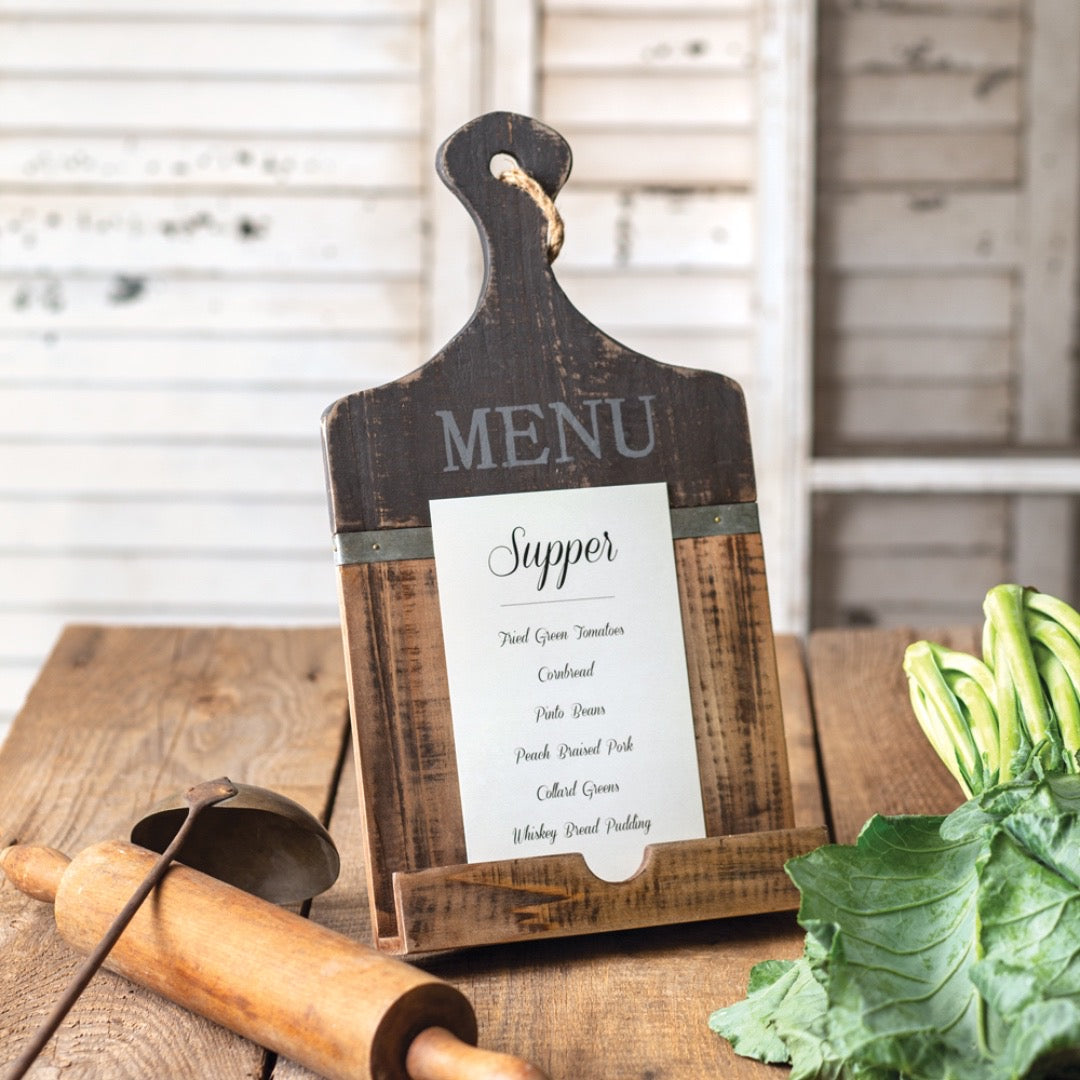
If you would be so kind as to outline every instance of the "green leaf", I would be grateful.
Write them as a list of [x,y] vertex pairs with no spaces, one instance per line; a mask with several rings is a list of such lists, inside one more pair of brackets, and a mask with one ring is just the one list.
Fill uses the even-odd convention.
[[976,949],[976,860],[985,843],[982,833],[945,839],[940,832],[944,818],[929,816],[877,817],[869,821],[853,847],[832,846],[791,862],[788,871],[804,896],[798,920],[824,946],[824,927],[833,938],[824,964],[831,1040],[842,1053],[855,1054],[880,1067],[914,1072],[928,1053],[937,1060],[970,1060],[983,1052],[979,997],[967,974]]
[[792,1080],[1080,1080],[1080,776],[1032,774],[969,801],[947,818],[920,816],[870,819],[854,846],[827,846],[788,863],[788,871],[803,895],[798,919],[808,933],[802,959],[758,966],[748,1000],[718,1011],[710,1023],[743,1053],[793,1064]]

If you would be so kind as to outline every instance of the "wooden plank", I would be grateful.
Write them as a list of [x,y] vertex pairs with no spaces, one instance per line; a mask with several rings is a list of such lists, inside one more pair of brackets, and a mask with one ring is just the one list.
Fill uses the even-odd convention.
[[[629,14],[636,13],[655,15],[671,10],[672,5],[666,4],[661,0],[545,0],[545,8],[552,12],[591,14]],[[678,0],[678,11],[712,13],[731,11],[753,11],[754,0]]]
[[822,184],[870,185],[915,184],[1016,185],[1020,174],[1020,145],[1017,131],[1009,129],[998,130],[902,131],[887,130],[871,131],[831,128],[822,132],[819,143],[818,178]]
[[321,489],[321,470],[317,437],[308,444],[294,446],[149,444],[136,446],[87,442],[58,443],[44,447],[36,443],[0,442],[5,463],[0,488],[5,494],[97,497],[121,493],[144,496],[198,495],[219,498],[271,497],[286,499],[296,496],[308,497]]
[[309,135],[416,134],[422,94],[418,83],[352,79],[346,80],[207,79],[147,78],[137,80],[105,76],[91,79],[75,77],[53,80],[12,77],[0,81],[0,130],[16,134],[44,128],[47,132],[76,131],[120,136],[175,132],[189,136],[204,133],[243,133],[244,137],[259,135]]
[[379,194],[359,198],[304,195],[194,195],[137,196],[125,193],[85,195],[29,193],[7,198],[8,232],[17,234],[0,259],[0,272],[32,272],[45,265],[55,274],[79,273],[272,273],[285,266],[294,274],[384,274],[393,278],[421,272],[421,204],[418,196]]
[[909,192],[848,192],[832,197],[819,214],[819,254],[833,270],[848,271],[919,267],[931,270],[981,268],[1010,269],[1018,262],[1018,200],[1015,192],[1005,191],[910,193]]
[[[66,631],[0,751],[0,823],[26,841],[52,845],[73,854],[89,843],[125,833],[132,820],[157,800],[204,777],[223,774],[280,791],[321,816],[327,809],[345,725],[345,689],[336,630],[288,631],[82,628]],[[94,1070],[115,1074],[140,1071],[151,1058],[163,1073],[176,1078],[260,1074],[264,1051],[117,977],[103,974],[94,979],[79,1001],[80,1023],[64,1024],[49,1050],[56,1060],[94,1062]],[[8,1046],[20,1045],[50,1008],[75,967],[76,957],[55,932],[50,909],[8,888],[0,891],[0,945],[7,960],[0,968]],[[116,1026],[120,1014],[139,1021]],[[134,670],[136,680],[117,676]]]
[[536,71],[540,14],[539,5],[531,3],[523,4],[518,0],[489,0],[486,11],[485,29],[488,43],[480,60],[485,68],[483,99],[486,110],[500,108],[523,115],[535,115],[537,111],[537,86]]
[[419,311],[419,282],[412,280],[319,279],[235,278],[127,274],[64,276],[37,273],[0,275],[0,302],[7,311],[7,330],[37,330],[57,333],[114,331],[165,334],[176,331],[256,333],[270,332],[353,333],[415,332]]
[[756,181],[756,146],[751,131],[682,131],[665,129],[621,131],[579,126],[568,116],[567,123],[560,128],[574,149],[574,166],[570,188],[577,191],[582,185],[647,186],[677,190],[722,188],[751,189]]
[[609,326],[608,330],[618,339],[637,351],[665,363],[714,371],[731,377],[746,388],[754,376],[753,354],[754,340],[750,334],[737,332],[725,333],[713,331],[652,330],[646,327],[624,329]]
[[1075,493],[1070,496],[1018,495],[1013,502],[1010,580],[1022,582],[1052,595],[1064,598],[1075,604],[1080,601],[1080,583],[1077,579],[1075,553],[1077,546],[1076,536],[1080,526],[1080,481],[1079,474]]
[[86,188],[184,191],[210,189],[216,192],[236,190],[335,191],[419,191],[427,162],[422,163],[417,138],[407,136],[359,134],[345,138],[285,137],[254,133],[228,135],[113,135],[74,131],[61,135],[38,132],[30,134],[0,133],[0,182],[27,190]]
[[0,747],[7,736],[17,711],[22,708],[27,694],[39,671],[41,661],[48,649],[43,649],[40,654],[27,659],[19,658],[5,658],[0,665]]
[[983,492],[1076,493],[1078,481],[1078,466],[1075,456],[1034,455],[993,457],[983,456],[964,457],[953,454],[947,457],[920,457],[818,458],[811,464],[810,483],[815,490],[853,491],[934,492],[960,492],[969,494]]
[[[309,496],[263,496],[240,501],[191,498],[151,500],[114,494],[97,498],[73,496],[62,498],[44,496],[24,500],[0,496],[0,548],[7,558],[15,553],[106,555],[137,551],[143,555],[175,553],[180,549],[191,552],[215,553],[218,557],[276,553],[283,558],[298,554],[327,556],[328,530],[325,518],[325,497],[314,489]],[[0,656],[11,641],[0,628]]]
[[785,735],[792,788],[792,802],[796,827],[828,824],[822,792],[812,706],[802,643],[795,635],[777,634],[775,640],[780,693],[782,701]]
[[474,225],[464,207],[430,168],[442,140],[482,111],[483,78],[482,17],[479,4],[459,1],[432,5],[427,27],[427,46],[430,62],[426,75],[430,93],[423,150],[428,208],[428,241],[426,256],[429,265],[423,298],[424,351],[427,357],[437,352],[465,324],[481,290],[482,262]]
[[808,625],[809,490],[804,477],[811,448],[811,399],[813,292],[814,139],[817,128],[815,85],[816,9],[812,2],[799,1],[763,4],[760,70],[756,102],[759,162],[754,317],[757,336],[758,400],[754,407],[755,455],[762,481],[758,490],[763,526],[769,535],[783,538],[783,545],[771,550],[773,571],[769,603],[778,630],[803,633]]
[[898,13],[891,9],[831,11],[826,7],[823,11],[819,33],[821,70],[831,72],[865,72],[980,71],[1016,70],[1020,68],[1023,27],[1018,11],[1002,12],[997,10],[925,12],[915,9]]
[[[1070,44],[1080,39],[1080,6],[1067,0],[1034,0],[1028,78],[1029,115],[1024,152],[1025,193],[1021,226],[1024,250],[1018,403],[1018,434],[1020,443],[1065,445],[1076,440],[1076,403],[1080,381],[1076,374],[1077,321],[1076,278],[1078,265],[1076,236],[1080,227],[1080,135],[1077,131],[1075,106],[1080,94],[1080,60]],[[1055,576],[1059,581],[1075,561],[1076,544],[1064,543],[1060,549],[1061,568]]]
[[422,0],[263,0],[256,11],[247,0],[29,0],[0,0],[0,14],[6,17],[103,15],[146,17],[248,17],[256,21],[261,18],[276,16],[296,16],[312,19],[349,17],[355,19],[390,17],[419,17],[423,10]]
[[835,126],[871,129],[900,128],[930,131],[963,126],[1016,126],[1021,116],[1020,83],[1015,72],[962,73],[930,71],[913,74],[877,74],[823,75],[818,81],[819,109],[825,131]]
[[[920,13],[937,13],[945,15],[966,12],[1005,16],[1011,13],[1022,11],[1026,0],[900,0],[891,4],[891,8],[901,16]],[[819,0],[822,11],[834,12],[859,11],[865,7],[864,0]]]
[[[798,956],[803,938],[790,916],[782,915],[576,938],[498,947],[496,963],[480,962],[476,952],[426,959],[423,966],[450,980],[472,1001],[479,1020],[481,1046],[526,1057],[553,1076],[590,1075],[635,1076],[661,1073],[675,1080],[694,1080],[710,1073],[734,1080],[761,1080],[776,1071],[736,1055],[726,1042],[715,1037],[704,1022],[686,1023],[686,1001],[700,1002],[702,1018],[710,1009],[742,998],[754,956]],[[371,928],[364,897],[366,886],[361,858],[344,859],[339,883],[312,904],[311,919],[361,941],[370,940]],[[342,778],[329,829],[342,852],[362,851],[362,826],[354,791],[355,775],[350,761]],[[312,1080],[312,1074],[288,1061],[279,1061],[274,1071],[274,1080]],[[601,1021],[625,1032],[618,1040],[589,1038]],[[558,993],[534,967],[541,948],[544,968],[560,972]]]
[[29,672],[35,675],[58,638],[65,623],[71,620],[56,612],[44,613],[20,609],[15,611],[0,611],[0,651],[4,655],[3,668],[18,671],[20,678],[27,674],[21,693],[30,688]]
[[602,16],[591,14],[565,14],[553,12],[544,20],[541,46],[544,70],[550,72],[617,70],[740,71],[748,69],[754,62],[756,36],[754,19],[744,15],[718,17],[698,14],[690,15],[676,11],[662,16]]
[[134,604],[146,611],[168,608],[175,612],[189,611],[195,606],[268,611],[294,609],[310,614],[320,611],[324,620],[333,618],[335,593],[332,557],[316,549],[275,557],[260,553],[230,558],[193,552],[160,556],[131,550],[122,554],[6,556],[0,568],[0,583],[5,605],[37,605],[43,602],[73,610]]
[[754,324],[752,283],[747,276],[703,273],[639,273],[618,275],[578,272],[559,273],[559,281],[573,304],[606,330],[624,335],[632,330],[647,329],[651,331],[712,330],[752,331]]
[[754,116],[753,81],[749,75],[680,75],[663,73],[641,76],[551,73],[543,76],[541,92],[541,113],[557,128],[588,125],[602,126],[608,129],[623,127],[711,127],[736,128],[750,126]]
[[[461,193],[479,225],[490,272],[477,310],[462,332],[422,369],[394,384],[341,399],[326,412],[322,430],[334,533],[427,525],[432,498],[665,480],[672,507],[751,501],[755,497],[741,393],[733,383],[708,373],[668,367],[627,351],[571,307],[549,273],[542,216],[520,194],[488,175],[493,154],[511,154],[555,196],[569,174],[569,148],[553,130],[519,117],[491,113],[455,133],[440,150],[440,171]],[[437,597],[432,560],[341,564],[339,571],[369,850],[372,854],[372,912],[384,949],[445,947],[448,938],[420,932],[425,915],[407,907],[414,874],[443,874],[463,860],[464,847]],[[793,821],[760,536],[755,533],[678,540],[676,559],[707,836],[792,829]],[[539,417],[530,427],[531,457],[518,463],[510,436],[498,444],[505,469],[488,460],[486,416],[508,413],[497,402],[554,402],[580,409],[581,394],[610,405],[617,453],[539,452],[554,434],[541,406],[519,406]],[[532,934],[533,927],[496,920],[494,926],[479,918],[458,945]],[[636,926],[665,921],[663,910],[678,901],[636,891],[629,918]],[[449,417],[475,417],[468,427],[480,460],[458,440],[462,463],[453,464]],[[619,440],[615,406],[623,400],[640,402],[632,437]],[[628,926],[612,887],[610,926]],[[536,466],[515,475],[506,471],[516,464]],[[494,873],[512,872],[509,860]]]
[[869,385],[825,383],[815,389],[815,406],[823,452],[856,445],[929,446],[943,447],[948,445],[997,447],[1008,441],[1011,432],[1012,410],[1011,384],[960,384],[887,382]]
[[890,630],[915,626],[957,626],[969,621],[973,615],[970,603],[947,603],[931,597],[911,598],[901,602],[872,602],[852,608],[839,607],[827,597],[818,597],[813,609],[816,627]]
[[561,197],[559,205],[567,228],[567,238],[559,260],[559,271],[622,268],[650,271],[669,269],[751,269],[755,256],[755,206],[748,195],[697,192],[609,191],[570,191]]
[[[902,666],[904,648],[925,633],[908,628],[892,632],[820,630],[811,635],[808,647],[809,668],[822,761],[827,779],[827,796],[836,842],[851,843],[871,813],[947,813],[964,800],[959,787],[929,749],[909,706]],[[976,630],[931,633],[934,640],[969,653],[978,648]],[[853,722],[855,717],[868,718],[866,723]]]
[[815,547],[822,552],[849,554],[859,552],[885,551],[906,552],[917,558],[950,549],[959,552],[975,552],[981,550],[1003,551],[1007,549],[1009,500],[1001,495],[940,496],[911,494],[901,495],[876,494],[842,495],[819,494],[815,499]]
[[850,332],[840,336],[822,336],[819,342],[817,370],[820,378],[856,382],[900,382],[906,380],[936,380],[940,382],[1000,382],[1009,376],[1012,366],[1012,340],[1004,334],[952,333],[947,334]]
[[157,387],[287,391],[319,388],[331,400],[346,391],[395,379],[418,365],[422,358],[415,330],[411,333],[368,335],[258,335],[239,337],[190,334],[156,335],[152,333],[90,337],[65,334],[56,338],[40,334],[0,337],[0,383],[11,387],[36,385],[107,388],[150,388]]
[[790,859],[821,846],[826,836],[824,826],[805,830],[763,831],[678,843],[648,845],[640,869],[625,883],[600,882],[587,868],[581,856],[550,856],[447,868],[438,867],[400,876],[397,892],[409,952],[445,951],[476,935],[478,923],[493,941],[512,940],[514,935],[530,937],[569,936],[642,927],[642,908],[653,908],[650,925],[667,925],[700,919],[706,911],[715,917],[788,910],[797,905],[797,893],[781,867]]
[[[0,395],[0,427],[6,439],[99,439],[104,441],[200,439],[232,441],[252,439],[303,442],[316,437],[322,411],[335,397],[322,390],[260,390],[248,387],[212,389],[168,388],[160,391],[91,385],[72,389],[8,387]],[[341,387],[346,392],[354,388],[351,382]]]
[[830,592],[833,603],[844,608],[859,608],[888,603],[917,606],[919,598],[926,597],[932,604],[958,606],[970,604],[977,615],[978,605],[988,589],[1007,579],[1007,552],[970,551],[961,546],[951,551],[946,549],[933,553],[921,552],[913,559],[910,553],[881,553],[859,552],[846,553],[838,570],[833,576]]
[[84,16],[76,20],[38,19],[0,20],[0,53],[5,74],[11,76],[33,75],[178,76],[202,77],[226,75],[231,78],[246,76],[307,77],[321,80],[377,76],[393,78],[416,77],[420,68],[420,27],[413,21],[352,22],[341,19],[331,22],[288,20],[275,22],[264,16],[262,20],[216,18],[204,21],[158,17],[148,21]]
[[836,331],[853,332],[918,330],[923,332],[958,331],[986,333],[1009,332],[1012,327],[1013,280],[1008,274],[926,273],[899,272],[888,274],[865,271],[860,273],[840,274],[825,273],[819,276],[819,310],[827,317],[820,324]]

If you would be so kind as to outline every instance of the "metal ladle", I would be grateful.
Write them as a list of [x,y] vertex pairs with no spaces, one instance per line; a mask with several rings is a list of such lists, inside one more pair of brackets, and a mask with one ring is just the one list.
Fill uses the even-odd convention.
[[[273,903],[291,904],[306,900],[326,890],[337,878],[340,867],[339,853],[325,828],[304,807],[285,796],[263,788],[232,782],[235,794],[193,823],[186,837],[180,859],[190,867]],[[177,794],[158,802],[131,828],[131,842],[152,851],[164,852],[185,820],[188,805],[186,796]]]
[[[131,832],[132,842],[162,854],[80,967],[53,1010],[13,1064],[4,1080],[20,1080],[46,1045],[151,891],[159,884],[172,861],[182,854],[185,864],[271,902],[292,903],[310,898],[329,887],[336,879],[341,862],[329,834],[309,812],[289,798],[268,790],[232,782],[225,777],[196,785],[181,795],[164,800],[136,823]],[[215,814],[204,813],[215,806],[220,810]]]

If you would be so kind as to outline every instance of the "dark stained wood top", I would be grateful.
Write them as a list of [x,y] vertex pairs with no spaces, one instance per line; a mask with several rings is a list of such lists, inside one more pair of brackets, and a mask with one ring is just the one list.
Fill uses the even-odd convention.
[[754,501],[755,487],[745,406],[741,388],[723,375],[661,364],[625,347],[588,321],[569,301],[556,281],[546,254],[547,218],[530,194],[494,177],[489,166],[494,155],[509,154],[554,199],[570,172],[570,148],[556,132],[534,120],[508,113],[491,113],[460,128],[439,150],[437,170],[477,223],[484,252],[485,278],[476,310],[466,326],[426,365],[398,381],[348,396],[329,406],[322,427],[333,532],[429,525],[429,499],[515,491],[667,481],[672,506],[696,506]]

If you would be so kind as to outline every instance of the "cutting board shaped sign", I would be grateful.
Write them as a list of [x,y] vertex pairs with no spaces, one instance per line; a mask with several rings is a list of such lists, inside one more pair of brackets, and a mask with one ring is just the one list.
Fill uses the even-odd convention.
[[[494,112],[462,126],[439,149],[436,169],[476,222],[486,264],[480,299],[465,327],[421,368],[394,382],[343,397],[325,411],[323,439],[376,941],[387,952],[413,953],[527,938],[636,927],[796,907],[797,895],[781,869],[785,860],[824,841],[822,829],[795,829],[744,396],[735,381],[715,373],[666,365],[628,349],[588,321],[566,298],[550,267],[561,226],[553,201],[570,174],[571,150],[560,135],[533,118]],[[495,176],[491,162],[505,154],[518,163],[511,175]]]

